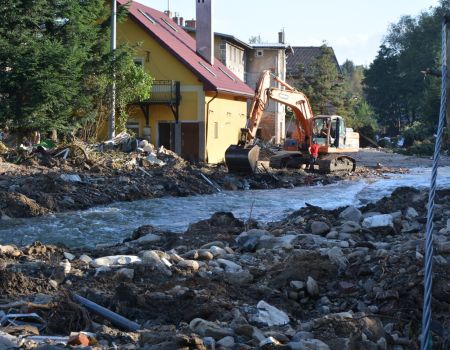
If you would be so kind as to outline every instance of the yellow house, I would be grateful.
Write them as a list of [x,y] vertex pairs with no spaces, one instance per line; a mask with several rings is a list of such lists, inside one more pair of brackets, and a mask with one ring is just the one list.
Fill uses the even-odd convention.
[[[117,30],[117,39],[119,43],[140,43],[135,60],[136,64],[140,64],[155,79],[150,99],[137,104],[128,122],[127,127],[156,145],[165,147],[174,151],[189,160],[198,160],[216,163],[223,161],[226,148],[231,144],[237,143],[240,129],[245,127],[247,112],[247,99],[253,97],[254,91],[214,57],[211,6],[211,0],[197,1],[197,18],[203,19],[197,26],[197,40],[192,39],[186,32],[164,13],[135,2],[130,3],[128,20],[119,24]],[[119,0],[119,4],[124,4],[127,0]]]

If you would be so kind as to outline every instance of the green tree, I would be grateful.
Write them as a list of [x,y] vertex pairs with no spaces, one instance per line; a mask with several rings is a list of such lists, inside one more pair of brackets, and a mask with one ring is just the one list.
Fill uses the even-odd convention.
[[390,134],[396,134],[406,126],[416,121],[421,123],[435,125],[439,109],[439,78],[431,76],[424,76],[421,72],[429,68],[434,69],[440,65],[441,23],[443,15],[450,10],[450,1],[440,1],[440,5],[416,16],[404,16],[396,23],[391,25],[376,58],[365,72],[364,89],[368,101],[375,111],[380,122]]
[[[117,50],[117,60],[113,60],[109,48],[109,9],[103,0],[80,1],[76,0],[55,1],[51,0],[3,0],[0,5],[0,124],[7,124],[16,129],[25,131],[30,130],[47,131],[55,129],[64,132],[72,130],[87,122],[95,123],[108,103],[113,63],[117,74],[119,88],[121,79],[131,81],[134,85],[118,89],[119,103],[119,110],[124,108],[125,101],[130,102],[137,98],[144,98],[149,95],[151,78],[132,65],[132,48],[122,47]],[[125,14],[122,7],[121,18]]]
[[342,115],[346,114],[344,108],[344,92],[342,82],[342,78],[335,62],[333,50],[324,44],[321,48],[321,55],[315,59],[310,67],[310,73],[307,74],[304,67],[300,67],[300,74],[294,86],[307,95],[315,114],[330,114],[337,113]]

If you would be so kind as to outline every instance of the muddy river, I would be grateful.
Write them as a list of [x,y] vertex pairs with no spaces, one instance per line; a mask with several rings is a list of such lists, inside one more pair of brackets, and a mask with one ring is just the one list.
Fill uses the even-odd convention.
[[[190,223],[209,218],[212,213],[219,211],[231,211],[235,216],[245,220],[250,217],[263,222],[275,221],[308,203],[328,209],[351,205],[363,205],[377,200],[389,194],[396,188],[402,186],[412,186],[418,188],[428,187],[430,182],[431,168],[415,168],[408,174],[397,174],[387,175],[383,178],[354,181],[347,181],[325,186],[300,187],[292,189],[258,190],[233,192],[222,192],[216,194],[182,198],[172,197],[131,202],[123,202],[97,207],[84,211],[71,212],[29,219],[13,219],[0,222],[0,243],[13,243],[21,245],[37,240],[47,243],[61,242],[68,246],[94,246],[98,244],[115,243],[129,236],[135,228],[147,224],[176,232],[183,232]],[[444,188],[450,188],[450,167],[440,167],[438,175],[438,186]]]

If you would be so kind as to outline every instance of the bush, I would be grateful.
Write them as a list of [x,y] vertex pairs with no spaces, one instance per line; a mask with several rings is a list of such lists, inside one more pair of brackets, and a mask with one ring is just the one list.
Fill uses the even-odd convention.
[[416,121],[411,125],[405,128],[405,129],[402,134],[403,136],[405,141],[403,146],[407,148],[413,146],[415,142],[420,142],[425,140],[428,135],[429,137],[432,132],[429,128],[430,127],[425,127],[423,123],[421,122]]
[[433,141],[427,140],[423,140],[425,141],[414,141],[412,145],[408,148],[401,153],[403,153],[408,155],[427,156],[432,156],[434,152],[435,145]]

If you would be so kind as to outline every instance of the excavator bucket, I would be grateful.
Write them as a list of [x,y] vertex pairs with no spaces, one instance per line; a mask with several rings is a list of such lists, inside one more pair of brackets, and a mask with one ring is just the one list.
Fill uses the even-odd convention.
[[252,173],[256,170],[257,162],[259,157],[260,147],[256,145],[243,147],[244,146],[232,145],[225,151],[225,161],[228,168],[229,172],[234,173],[238,173],[245,174]]

